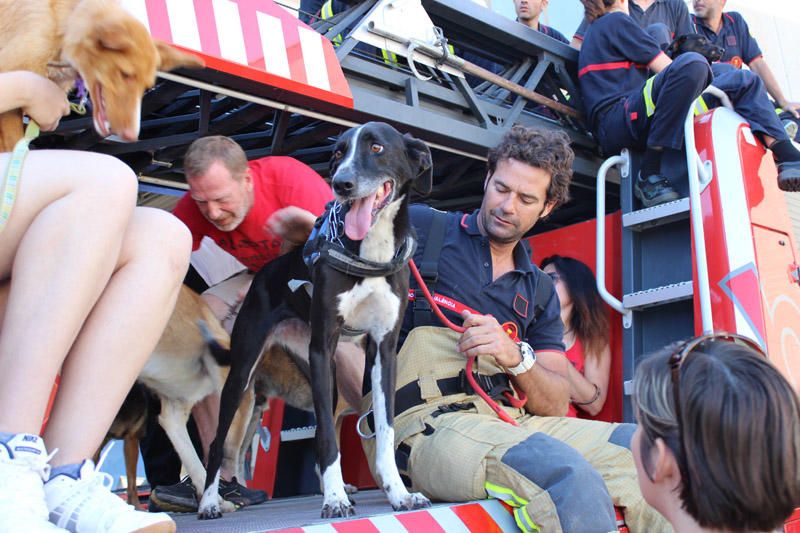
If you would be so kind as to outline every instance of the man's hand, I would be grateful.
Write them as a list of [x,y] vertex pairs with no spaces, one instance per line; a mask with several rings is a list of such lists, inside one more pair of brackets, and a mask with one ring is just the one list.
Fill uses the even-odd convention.
[[517,366],[522,360],[519,348],[503,329],[496,319],[490,315],[473,314],[468,311],[462,311],[463,326],[467,329],[462,335],[457,345],[458,351],[467,357],[482,355],[491,355],[500,366],[507,368]]
[[800,119],[800,102],[793,102],[785,101],[782,103],[778,101],[778,106],[784,111],[788,111],[796,118]]
[[295,247],[303,245],[308,238],[313,228],[316,218],[311,212],[296,206],[288,206],[274,212],[267,221],[265,227],[266,231],[280,237],[283,241],[281,248],[281,255],[287,252]]

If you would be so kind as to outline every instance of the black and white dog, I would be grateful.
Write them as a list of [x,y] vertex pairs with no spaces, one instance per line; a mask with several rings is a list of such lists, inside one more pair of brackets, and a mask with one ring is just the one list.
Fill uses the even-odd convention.
[[[331,162],[332,185],[336,198],[317,222],[314,232],[303,250],[298,249],[270,263],[256,275],[233,328],[231,343],[231,370],[223,388],[217,437],[210,448],[205,490],[199,509],[199,518],[216,518],[220,516],[217,485],[224,440],[242,395],[275,346],[290,356],[284,360],[310,379],[317,424],[316,443],[324,496],[322,517],[342,517],[354,514],[353,505],[345,490],[333,420],[335,367],[333,357],[340,335],[349,335],[361,342],[366,354],[364,389],[373,391],[373,411],[376,429],[376,475],[394,510],[410,510],[430,505],[429,500],[419,493],[409,493],[401,481],[394,457],[394,431],[393,427],[396,344],[406,305],[409,280],[408,259],[413,255],[415,240],[407,215],[411,187],[426,195],[432,186],[432,158],[426,144],[383,123],[371,122],[344,132],[335,146]],[[295,290],[298,280],[311,280],[314,290],[310,299],[306,290]],[[260,379],[280,381],[270,374],[259,374]],[[274,389],[281,390],[281,383],[272,383]]]

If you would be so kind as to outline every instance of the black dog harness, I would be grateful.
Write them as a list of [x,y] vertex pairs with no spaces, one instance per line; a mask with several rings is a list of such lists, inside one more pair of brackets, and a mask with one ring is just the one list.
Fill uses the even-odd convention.
[[303,258],[310,271],[320,259],[324,259],[325,263],[338,271],[348,275],[365,278],[370,277],[386,277],[401,270],[413,255],[416,248],[416,240],[411,233],[407,234],[404,240],[396,250],[392,259],[387,262],[376,262],[363,258],[349,250],[346,244],[353,242],[344,233],[344,222],[341,211],[343,206],[339,202],[334,201],[327,203],[326,210],[322,216],[318,218],[303,251]]

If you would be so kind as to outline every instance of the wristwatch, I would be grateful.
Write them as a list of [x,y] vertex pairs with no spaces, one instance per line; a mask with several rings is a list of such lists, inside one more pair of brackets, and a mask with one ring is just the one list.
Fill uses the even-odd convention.
[[536,362],[536,357],[535,353],[529,344],[523,341],[516,343],[519,347],[522,360],[517,366],[506,368],[506,371],[513,376],[519,375],[531,369]]

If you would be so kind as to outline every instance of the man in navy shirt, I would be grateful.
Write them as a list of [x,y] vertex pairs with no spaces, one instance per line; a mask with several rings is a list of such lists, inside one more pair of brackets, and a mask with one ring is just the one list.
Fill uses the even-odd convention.
[[[661,46],[668,44],[676,36],[694,33],[692,26],[688,9],[685,3],[681,0],[629,0],[629,14],[633,21],[648,33]],[[572,38],[571,45],[580,50],[589,24],[585,17]]]
[[[446,316],[467,328],[461,335],[445,327],[419,302],[424,298],[412,279],[413,303],[407,308],[402,329],[402,344],[397,357],[397,387],[394,422],[397,463],[405,483],[433,498],[452,502],[497,497],[512,506],[516,522],[522,531],[609,531],[617,529],[612,502],[625,508],[627,524],[637,531],[668,531],[662,517],[645,503],[635,481],[635,468],[630,450],[633,426],[564,418],[570,399],[558,298],[549,277],[533,264],[522,238],[542,218],[567,200],[574,158],[567,135],[559,131],[542,131],[515,126],[489,154],[484,196],[480,209],[472,214],[437,212],[424,206],[412,206],[410,217],[420,240],[414,260],[418,266],[430,262],[436,267],[432,291]],[[482,388],[504,405],[497,408],[516,424],[505,423],[464,380],[465,364],[470,356],[478,357],[474,368]],[[373,462],[372,441],[365,441],[368,456]],[[365,411],[371,399],[368,395],[364,402]],[[511,386],[520,394],[511,396]]]
[[553,28],[540,23],[539,19],[542,13],[548,6],[549,0],[514,0],[515,9],[517,17],[517,21],[535,30],[566,44],[569,44],[569,40],[561,33]]
[[752,71],[759,75],[763,82],[767,91],[773,98],[780,108],[791,113],[795,118],[799,118],[800,102],[791,102],[785,97],[756,40],[751,34],[747,23],[738,12],[722,12],[727,0],[694,0],[693,5],[695,13],[692,18],[697,33],[703,35],[713,43],[725,48],[721,61],[729,63],[736,68],[741,68],[743,64],[747,64]]

